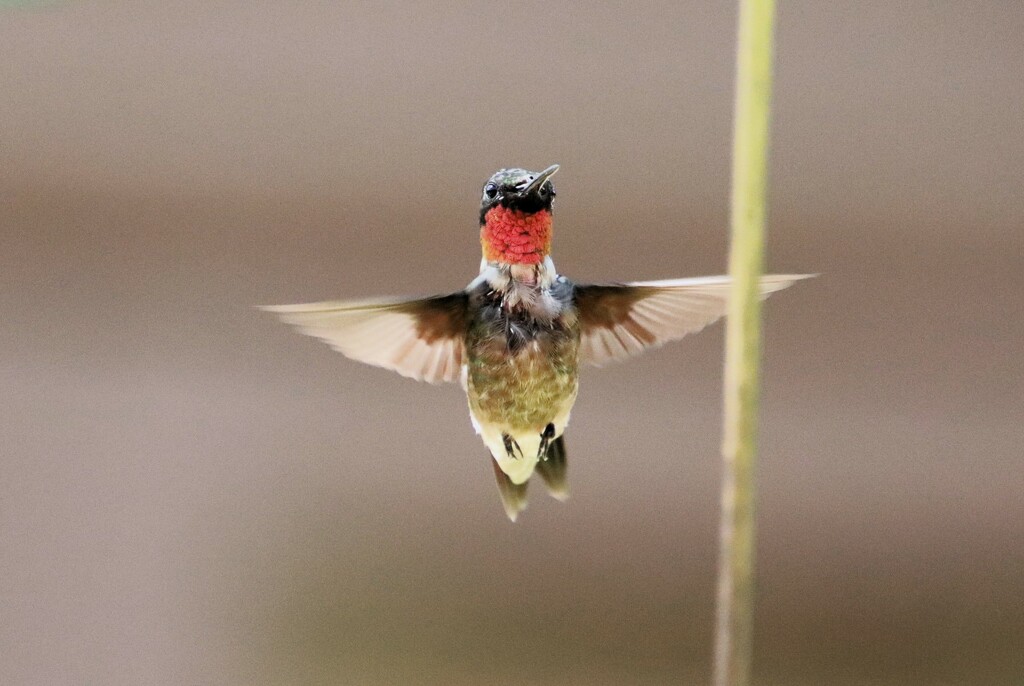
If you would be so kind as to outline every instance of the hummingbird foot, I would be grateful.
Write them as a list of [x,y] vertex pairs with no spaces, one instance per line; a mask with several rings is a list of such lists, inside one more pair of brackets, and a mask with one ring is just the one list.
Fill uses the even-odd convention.
[[538,450],[537,459],[541,461],[547,461],[550,443],[555,436],[555,427],[553,423],[548,423],[543,433],[541,435],[541,441]]
[[[506,453],[510,459],[519,459],[524,457],[523,451],[516,440],[507,433],[502,433],[502,439]],[[518,456],[516,455],[516,451],[518,451]]]

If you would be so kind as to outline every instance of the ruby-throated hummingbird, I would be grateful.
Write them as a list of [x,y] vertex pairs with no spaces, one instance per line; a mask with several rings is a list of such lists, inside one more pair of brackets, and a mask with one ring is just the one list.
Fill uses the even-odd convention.
[[[425,298],[327,302],[266,307],[305,334],[317,337],[352,359],[397,371],[404,376],[433,383],[461,381],[467,395],[472,424],[489,450],[505,512],[513,522],[525,507],[527,483],[536,470],[553,496],[563,501],[567,496],[564,432],[577,396],[580,365],[599,365],[626,358],[701,329],[725,314],[731,280],[724,276],[602,285],[579,285],[558,274],[550,254],[554,189],[550,179],[560,167],[553,165],[538,173],[520,169],[501,169],[483,185],[479,217],[482,257],[479,275],[459,292]],[[771,275],[763,277],[760,290],[765,297],[804,277],[797,275]]]

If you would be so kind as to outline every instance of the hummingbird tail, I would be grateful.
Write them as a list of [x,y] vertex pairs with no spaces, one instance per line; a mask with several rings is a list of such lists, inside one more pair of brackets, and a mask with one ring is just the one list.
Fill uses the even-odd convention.
[[[527,505],[527,488],[531,472],[539,473],[551,496],[560,501],[566,501],[569,496],[567,481],[567,459],[563,436],[559,436],[542,447],[543,455],[536,463],[529,457],[508,458],[515,467],[522,465],[524,469],[512,470],[512,477],[503,470],[497,459],[491,459],[501,500],[505,511],[510,520],[514,522]],[[518,485],[513,479],[522,480]]]
[[518,516],[527,506],[527,491],[528,481],[521,484],[515,484],[506,473],[501,470],[496,460],[492,458],[490,461],[494,470],[499,492],[506,515],[514,523]]
[[544,481],[551,496],[560,501],[568,500],[569,493],[567,482],[567,457],[564,442],[564,436],[559,436],[549,444],[546,458],[536,464],[536,470]]

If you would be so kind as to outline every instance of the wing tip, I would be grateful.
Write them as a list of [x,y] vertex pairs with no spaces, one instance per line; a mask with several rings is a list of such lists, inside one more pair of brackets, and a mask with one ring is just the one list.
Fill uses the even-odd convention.
[[260,311],[278,315],[293,314],[320,313],[327,309],[327,306],[333,304],[326,302],[320,302],[318,303],[284,304],[285,305],[255,305],[254,308]]
[[766,294],[773,293],[787,288],[797,282],[818,277],[821,274],[815,273],[809,274],[767,274],[762,276],[760,280],[761,291]]
[[789,282],[795,282],[820,277],[821,273],[809,273],[805,274],[772,274],[764,275],[764,278],[768,278],[788,281]]
[[348,303],[326,301],[322,302],[278,305],[256,305],[255,308],[262,311],[277,314],[306,313],[320,313],[348,309],[357,309],[354,307],[347,307]]

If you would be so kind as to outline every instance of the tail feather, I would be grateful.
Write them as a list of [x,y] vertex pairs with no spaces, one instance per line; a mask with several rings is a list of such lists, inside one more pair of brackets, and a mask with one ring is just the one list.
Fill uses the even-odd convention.
[[535,470],[543,479],[551,496],[560,501],[568,500],[569,494],[567,482],[567,457],[564,442],[564,436],[560,436],[549,444],[546,459],[537,463]]
[[513,483],[509,476],[503,472],[494,458],[489,459],[493,467],[499,492],[505,512],[511,521],[515,522],[518,516],[527,506],[527,482],[520,484]]

